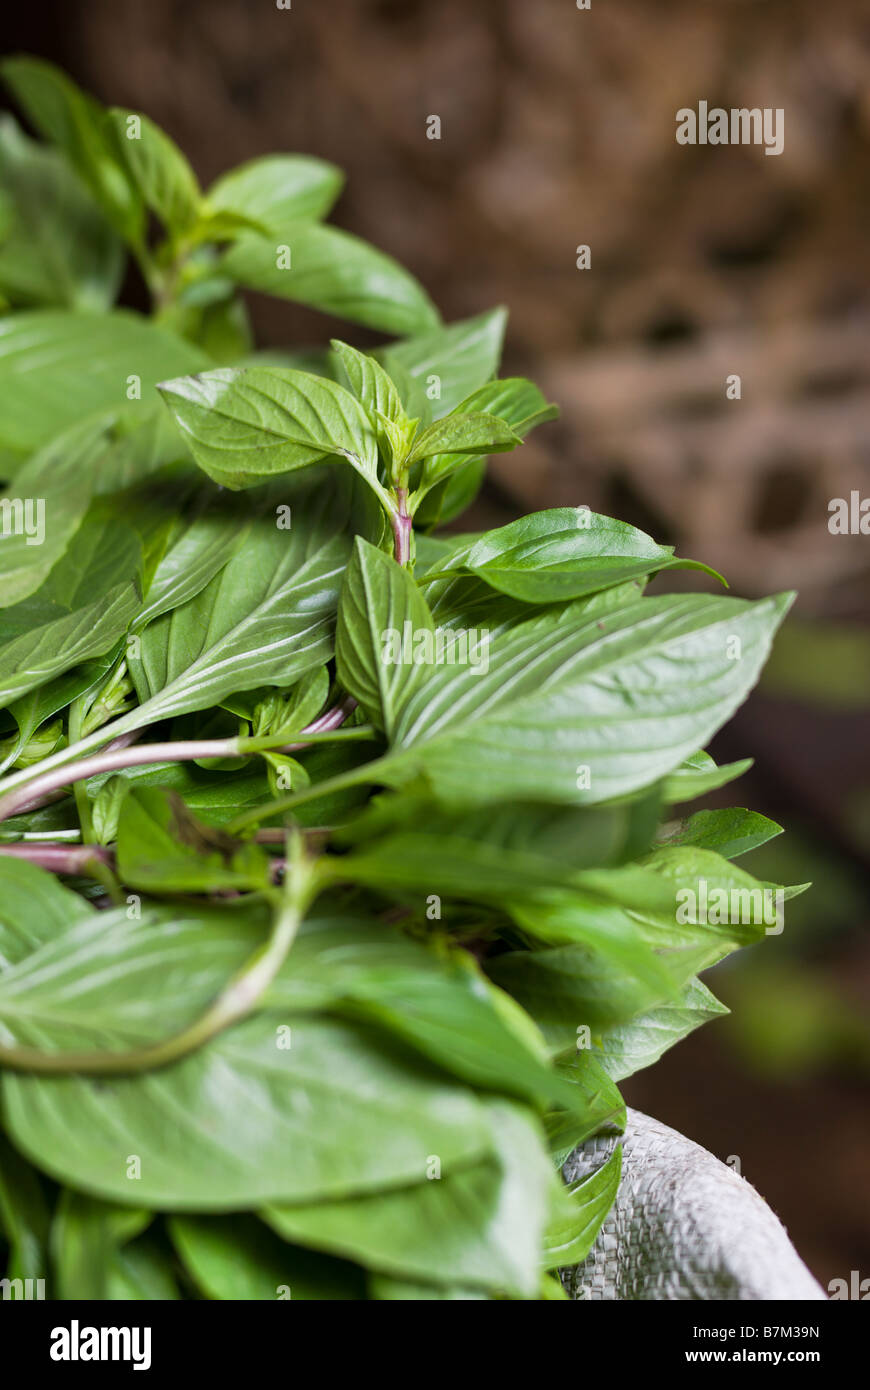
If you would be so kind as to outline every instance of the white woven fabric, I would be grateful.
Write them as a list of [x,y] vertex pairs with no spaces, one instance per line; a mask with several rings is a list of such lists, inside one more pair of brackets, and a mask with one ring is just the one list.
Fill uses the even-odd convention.
[[[819,1300],[827,1296],[793,1249],[783,1225],[752,1186],[698,1144],[642,1113],[629,1109],[624,1145],[622,1178],[617,1199],[585,1263],[561,1274],[567,1292],[574,1300]],[[598,1138],[576,1149],[563,1168],[566,1180],[572,1183],[594,1171],[614,1149],[616,1138]]]

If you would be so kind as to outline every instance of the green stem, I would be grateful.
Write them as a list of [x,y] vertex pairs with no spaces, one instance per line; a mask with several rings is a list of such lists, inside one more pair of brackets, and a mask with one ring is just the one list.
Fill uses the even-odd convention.
[[105,725],[91,734],[42,760],[37,764],[10,775],[0,782],[0,793],[4,797],[15,789],[31,783],[53,769],[66,766],[90,751],[94,750],[124,734],[132,732],[148,722],[136,718],[140,712],[141,707],[109,724]]
[[[93,824],[90,799],[83,783],[77,782],[74,787],[74,795],[83,843],[89,844],[94,842]],[[82,728],[85,713],[85,696],[80,696],[70,704],[68,727],[68,743],[73,744],[81,740]]]
[[303,804],[332,793],[369,782],[379,782],[378,770],[390,764],[390,756],[385,756],[310,786],[287,796],[250,809],[235,818],[224,827],[227,833],[235,835],[248,826],[262,819],[290,811]]
[[[81,759],[70,766],[50,769],[25,786],[0,797],[0,822],[31,809],[45,797],[52,796],[62,787],[83,782],[90,778],[132,767],[209,758],[233,758],[272,750],[290,752],[305,748],[314,743],[368,739],[376,736],[372,727],[360,725],[348,730],[326,729],[304,733],[304,741],[287,743],[288,733],[256,737],[237,737],[213,740],[197,740],[146,744],[109,750]],[[77,787],[76,800],[86,791]]]
[[228,982],[205,1012],[190,1026],[162,1042],[142,1048],[123,1051],[86,1051],[52,1052],[26,1046],[0,1045],[0,1066],[17,1071],[57,1074],[77,1073],[98,1074],[133,1073],[164,1066],[185,1056],[252,1012],[279,971],[292,946],[305,913],[327,880],[305,856],[301,837],[294,837],[283,891],[269,938]]
[[396,491],[397,509],[392,512],[390,517],[393,534],[394,546],[394,557],[399,564],[406,568],[410,566],[410,545],[413,520],[407,509],[407,488],[399,487]]

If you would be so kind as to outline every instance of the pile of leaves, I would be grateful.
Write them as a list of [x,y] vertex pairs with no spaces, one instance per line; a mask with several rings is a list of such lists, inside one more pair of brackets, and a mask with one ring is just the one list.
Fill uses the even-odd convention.
[[[675,910],[681,889],[760,887],[733,859],[780,829],[743,808],[675,817],[671,809],[733,779],[746,764],[718,767],[701,748],[752,688],[790,597],[748,602],[715,592],[644,596],[646,581],[685,562],[636,529],[579,507],[539,512],[488,534],[438,534],[476,495],[488,453],[511,449],[555,411],[528,380],[498,378],[503,312],[445,326],[419,284],[391,259],[323,221],[342,186],[338,171],[318,160],[281,154],[252,161],[202,192],[183,154],[142,115],[100,108],[50,66],[16,58],[2,72],[42,144],[8,118],[0,129],[0,462],[8,484],[2,512],[0,644],[0,1250],[12,1298],[41,1278],[53,1299],[561,1298],[557,1271],[585,1258],[618,1188],[620,1152],[591,1177],[569,1188],[559,1170],[574,1145],[625,1123],[618,1082],[722,1009],[697,973],[765,932],[763,924],[712,923]],[[243,289],[301,302],[389,336],[373,353],[348,346],[264,355],[251,345]],[[150,318],[113,307],[129,260],[154,296]]]

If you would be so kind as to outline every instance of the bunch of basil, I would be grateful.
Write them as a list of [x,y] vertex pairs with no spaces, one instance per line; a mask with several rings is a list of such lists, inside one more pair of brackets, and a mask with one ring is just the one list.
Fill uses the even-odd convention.
[[[257,158],[203,191],[178,147],[142,115],[101,108],[49,65],[15,58],[2,71],[41,144],[7,118],[0,127],[0,466],[6,482],[0,551],[0,1247],[9,1297],[43,1277],[52,1298],[561,1298],[556,1271],[585,1257],[619,1185],[619,1153],[591,1178],[567,1188],[559,1167],[574,1145],[625,1120],[616,1083],[722,1009],[696,974],[766,928],[679,917],[676,895],[705,883],[727,892],[761,886],[731,860],[780,828],[741,808],[672,819],[670,809],[734,778],[746,764],[719,767],[700,749],[753,686],[789,596],[754,603],[706,593],[644,597],[648,578],[685,563],[636,529],[580,508],[543,511],[485,535],[432,535],[474,498],[488,452],[510,449],[555,412],[529,381],[496,378],[505,320],[500,310],[445,327],[419,284],[390,258],[323,221],[342,185],[334,167],[299,155]],[[369,354],[336,341],[328,352],[256,353],[240,289],[292,299],[399,339]],[[129,255],[153,297],[151,317],[113,308]]]

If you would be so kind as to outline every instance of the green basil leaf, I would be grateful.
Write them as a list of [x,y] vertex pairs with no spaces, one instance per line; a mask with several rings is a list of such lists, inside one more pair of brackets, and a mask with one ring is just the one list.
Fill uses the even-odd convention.
[[119,108],[112,108],[107,115],[108,126],[113,135],[118,159],[126,169],[129,180],[144,203],[173,235],[180,235],[188,231],[196,221],[199,213],[201,196],[197,179],[186,158],[169,136],[147,117]]
[[490,1106],[495,1153],[483,1162],[400,1190],[304,1206],[268,1207],[263,1215],[284,1238],[354,1259],[372,1269],[396,1277],[480,1287],[520,1298],[534,1297],[538,1286],[540,1250],[554,1178],[535,1125],[520,1109],[494,1103]]
[[288,299],[377,330],[398,335],[421,332],[439,323],[437,310],[414,277],[389,256],[349,232],[311,222],[299,222],[294,225],[283,225],[275,232],[282,240],[251,235],[240,238],[224,255],[220,264],[224,274],[244,287]]
[[354,491],[340,475],[329,489],[323,475],[284,493],[293,515],[290,530],[282,529],[266,514],[250,532],[244,544],[196,597],[151,622],[141,634],[138,654],[129,653],[128,665],[141,705],[124,719],[124,731],[165,717],[212,706],[233,692],[268,684],[286,687],[331,657],[340,577],[350,551],[351,539],[345,529]]
[[95,517],[84,522],[66,552],[36,593],[0,613],[0,665],[4,674],[0,686],[0,704],[17,699],[87,659],[109,651],[125,631],[141,600],[140,578],[141,544],[135,532],[120,522]]
[[598,1169],[587,1177],[567,1187],[558,1189],[558,1195],[544,1239],[545,1268],[549,1270],[574,1265],[585,1259],[591,1250],[603,1222],[616,1196],[621,1176],[622,1149],[619,1145],[609,1159]]
[[623,1133],[626,1122],[626,1108],[618,1089],[589,1049],[577,1049],[572,1055],[563,1057],[556,1064],[560,1074],[570,1080],[584,1098],[584,1104],[576,1106],[573,1111],[551,1111],[543,1120],[552,1160],[559,1169],[576,1147],[595,1135]]
[[150,622],[197,596],[240,548],[249,536],[251,520],[240,507],[238,499],[230,499],[218,494],[203,498],[194,515],[179,522],[149,584],[144,602],[133,623],[133,630],[141,630]]
[[15,604],[37,590],[66,549],[95,497],[127,488],[184,455],[184,448],[165,413],[151,408],[144,413],[118,410],[78,423],[42,448],[17,471],[12,489],[16,497],[0,501],[0,507],[8,508],[16,529],[4,537],[0,552],[0,608]]
[[[261,906],[247,903],[238,913],[199,903],[143,908],[132,899],[130,906],[98,913],[75,895],[73,911],[66,907],[62,922],[56,921],[61,903],[51,898],[42,881],[51,876],[33,868],[34,901],[15,906],[19,923],[13,941],[17,953],[0,976],[0,1030],[9,1038],[27,1045],[55,1050],[102,1049],[115,1051],[160,1042],[193,1022],[249,956],[268,931],[268,914]],[[56,915],[51,936],[44,931],[38,916],[41,902],[47,902]]]
[[663,798],[666,803],[673,804],[690,800],[726,785],[741,776],[753,766],[753,759],[744,759],[719,767],[706,751],[698,751],[687,758],[671,772],[665,781]]
[[379,350],[376,355],[391,378],[407,382],[403,399],[409,415],[426,419],[442,417],[452,411],[472,393],[495,375],[500,360],[507,315],[506,310],[499,308],[450,325],[434,327],[405,341]]
[[342,456],[377,490],[377,443],[373,426],[355,398],[336,382],[290,369],[257,367],[245,369],[224,368],[164,383],[160,389],[199,465],[219,483],[237,490],[280,474],[303,468],[331,456]]
[[340,860],[341,872],[349,879],[386,892],[428,893],[511,906],[536,894],[583,881],[582,869],[622,863],[649,848],[654,822],[640,805],[588,808],[516,803],[463,813],[442,810],[425,797],[406,792],[379,797],[365,812],[335,836],[337,843],[352,850]]
[[[445,1172],[474,1161],[490,1147],[490,1123],[482,1103],[470,1092],[411,1062],[403,1050],[361,1028],[314,1017],[263,1013],[244,1021],[176,1064],[141,1076],[106,1079],[3,1074],[2,1088],[7,1128],[16,1145],[61,1179],[109,1200],[145,1204],[166,1211],[231,1211],[271,1202],[316,1201],[418,1182],[426,1174],[427,1155],[438,1154]],[[130,1154],[140,1158],[140,1175],[133,1194],[127,1173]]]
[[715,851],[728,859],[735,858],[767,842],[782,832],[782,827],[760,814],[741,808],[703,810],[685,819],[663,826],[659,838],[659,843],[665,847],[690,845]]
[[0,774],[17,761],[22,750],[43,722],[62,710],[76,698],[98,689],[108,674],[116,658],[115,651],[84,663],[13,702],[8,708],[8,712],[17,722],[17,734],[7,754],[0,763]]
[[[56,1297],[61,1301],[82,1299],[101,1300],[130,1296],[125,1292],[112,1290],[119,1273],[121,1248],[143,1230],[152,1219],[148,1212],[122,1207],[115,1207],[79,1193],[67,1190],[62,1193],[53,1219],[51,1235],[56,1282]],[[177,1291],[167,1296],[177,1297]]]
[[106,128],[104,111],[94,99],[84,93],[59,69],[39,59],[24,57],[11,57],[3,61],[0,72],[30,121],[42,136],[61,149],[85,181],[119,233],[136,244],[141,243],[144,227],[143,207],[116,155]]
[[167,1301],[180,1299],[171,1252],[165,1250],[162,1243],[149,1232],[139,1240],[133,1241],[117,1250],[108,1271],[107,1298],[116,1301]]
[[584,1104],[584,1099],[550,1070],[541,1040],[527,1020],[516,1021],[464,952],[440,956],[363,918],[317,918],[304,924],[287,964],[269,990],[265,1000],[271,1009],[295,1012],[301,1009],[324,1008],[379,1025],[458,1077],[477,1086],[569,1108]]
[[380,414],[391,421],[404,422],[407,418],[398,390],[392,380],[373,356],[359,351],[334,338],[331,343],[333,359],[350,388],[368,414],[374,424]]
[[497,416],[480,412],[467,414],[456,412],[437,421],[417,435],[407,461],[411,465],[418,461],[447,453],[475,454],[507,451],[512,449],[522,442],[520,436],[513,431],[509,425]]
[[106,311],[117,296],[123,270],[123,248],[95,202],[62,155],[28,139],[10,116],[0,119],[0,221],[0,291],[15,305]]
[[[394,654],[390,706],[382,710],[392,754],[379,764],[379,779],[398,785],[424,773],[442,798],[461,805],[513,798],[580,804],[598,802],[647,786],[670,771],[728,718],[755,682],[773,636],[791,601],[789,594],[754,603],[702,594],[641,599],[597,618],[573,614],[570,605],[523,623],[493,638],[485,628],[468,632],[465,641],[436,641],[428,624]],[[371,595],[370,627],[383,632],[393,627],[393,612],[382,607],[382,586]],[[370,565],[381,568],[394,562],[365,550]],[[356,671],[344,667],[342,678],[354,695]],[[370,699],[370,688],[362,682],[359,693]]]
[[291,735],[300,731],[320,713],[328,697],[330,681],[328,668],[323,666],[309,672],[287,692],[274,690],[267,687],[242,693],[236,693],[224,700],[222,707],[251,722],[253,736],[258,737],[283,732]]
[[256,845],[235,843],[220,832],[210,831],[196,821],[176,793],[155,788],[130,788],[121,806],[117,834],[117,858],[119,875],[124,883],[151,893],[188,893],[262,889],[269,884],[268,858]]
[[[541,615],[540,607],[493,591],[483,580],[459,570],[453,572],[445,559],[443,578],[429,578],[424,575],[421,581],[433,618],[438,626],[460,632],[464,630],[490,632],[490,644],[504,633]],[[629,582],[570,602],[570,613],[575,622],[582,617],[604,619],[612,611],[636,602],[643,595],[644,580]],[[564,613],[568,604],[549,605],[554,615]]]
[[434,626],[425,601],[409,573],[388,556],[358,536],[345,573],[340,598],[336,636],[336,658],[339,680],[357,699],[368,717],[381,728],[390,728],[395,722],[409,681],[409,670],[398,661],[386,661],[394,648],[400,656],[407,634],[424,631],[434,635]]
[[318,220],[328,215],[343,186],[344,176],[339,168],[323,160],[306,156],[277,154],[258,157],[222,175],[209,189],[206,198],[206,206],[216,213],[231,213],[252,219],[277,233],[285,226],[308,220]]
[[[523,439],[536,425],[558,417],[558,407],[549,404],[540,391],[530,382],[521,378],[509,378],[485,383],[456,407],[456,414],[472,414],[487,413],[499,418],[511,427],[516,436]],[[464,450],[459,453],[436,455],[427,460],[423,473],[422,484],[428,489],[446,477],[474,463],[474,453]],[[440,506],[439,515],[446,521],[449,504]]]
[[199,370],[209,364],[203,353],[162,328],[130,312],[118,310],[106,315],[37,310],[0,318],[0,446],[25,457],[88,415],[123,407],[129,398],[131,411],[147,412],[156,399],[153,388],[165,378]]
[[[423,498],[415,513],[415,522],[418,527],[432,527],[447,523],[461,515],[476,497],[485,478],[487,464],[486,459],[476,456],[459,465],[434,485]],[[422,537],[418,531],[416,538],[419,552],[419,543]]]
[[715,572],[697,562],[678,559],[634,527],[582,509],[563,508],[534,513],[477,539],[467,550],[453,555],[450,568],[464,567],[497,590],[525,602],[546,603],[566,601],[639,579],[661,570],[693,567],[715,576]]
[[[674,893],[673,912],[669,912],[661,929],[671,931],[671,945],[676,939],[675,925],[695,929],[699,926],[711,937],[717,937],[743,945],[764,937],[768,928],[782,930],[781,913],[785,902],[805,891],[807,884],[786,887],[761,881],[713,851],[692,845],[658,848],[644,860],[644,868],[660,878]],[[643,918],[652,927],[652,919]]]
[[609,937],[589,922],[586,933],[588,944],[509,952],[494,958],[488,967],[490,977],[530,1014],[555,1052],[578,1045],[582,1027],[593,1032],[630,1018],[673,995],[677,988],[667,969],[643,944],[639,937]]
[[[36,1172],[7,1141],[0,1132],[0,1230],[11,1248],[5,1276],[10,1280],[36,1280],[45,1278],[48,1271],[49,1213],[45,1195]],[[11,1296],[4,1291],[4,1299]]]
[[322,1300],[357,1300],[365,1297],[363,1272],[349,1263],[291,1245],[280,1239],[262,1222],[253,1216],[235,1213],[232,1217],[189,1216],[172,1218],[169,1223],[171,1236],[181,1258],[198,1285],[209,1298],[225,1301]]
[[704,1023],[729,1012],[699,979],[692,978],[685,986],[679,996],[624,1024],[610,1027],[602,1032],[596,1050],[607,1073],[617,1082],[658,1061],[666,1050]]
[[61,885],[49,874],[26,861],[2,855],[0,859],[0,969],[6,970],[78,921],[94,917],[92,910],[79,895]]
[[110,776],[91,803],[91,818],[94,843],[104,846],[113,845],[117,838],[121,807],[130,787],[129,782],[121,776]]

